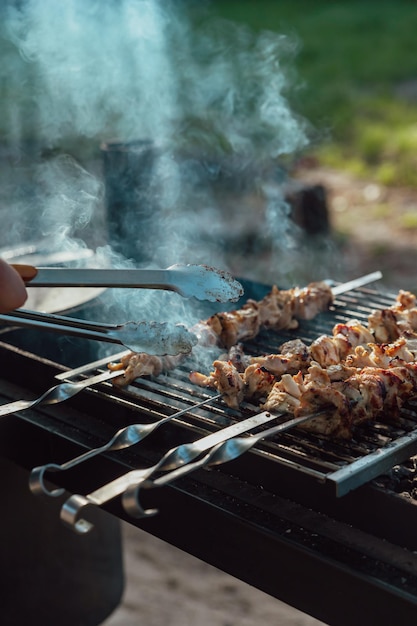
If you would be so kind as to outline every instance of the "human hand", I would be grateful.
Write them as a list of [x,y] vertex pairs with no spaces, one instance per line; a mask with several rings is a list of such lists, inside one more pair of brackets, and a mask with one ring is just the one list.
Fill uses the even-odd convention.
[[23,305],[27,298],[27,293],[24,282],[16,270],[4,261],[5,260],[0,259],[0,313],[5,313]]

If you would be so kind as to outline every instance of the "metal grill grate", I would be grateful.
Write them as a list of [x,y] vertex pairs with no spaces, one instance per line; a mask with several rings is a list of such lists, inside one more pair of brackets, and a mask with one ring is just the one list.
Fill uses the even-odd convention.
[[[348,441],[333,440],[297,429],[291,430],[281,434],[273,440],[263,441],[251,453],[266,455],[275,468],[284,465],[329,484],[337,496],[343,495],[417,453],[417,402],[408,404],[401,412],[399,419],[392,423],[372,422],[362,425],[355,430],[354,437]],[[188,376],[189,370],[200,368],[193,360],[185,360],[179,367],[154,379],[140,378],[126,388],[118,390],[107,382],[104,392],[117,404],[132,407],[139,413],[141,421],[152,421],[188,407],[189,411],[179,419],[180,424],[200,434],[213,431],[255,414],[259,409],[252,404],[243,404],[240,411],[228,409],[220,399],[201,408],[192,408],[196,403],[215,394],[209,390],[198,388],[190,383]],[[245,344],[245,351],[252,355],[276,352],[281,344],[296,337],[308,344],[322,334],[330,334],[335,323],[356,319],[365,324],[372,310],[392,306],[396,294],[383,294],[364,288],[338,297],[330,311],[321,314],[311,321],[303,321],[295,331],[261,332],[256,339]],[[117,360],[124,352],[59,375],[59,379],[74,380],[105,370],[108,362]]]

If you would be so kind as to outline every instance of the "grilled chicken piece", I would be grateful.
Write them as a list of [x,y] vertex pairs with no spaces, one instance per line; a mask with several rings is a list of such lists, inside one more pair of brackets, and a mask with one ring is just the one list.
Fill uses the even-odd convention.
[[263,367],[258,365],[258,362],[250,365],[245,369],[243,378],[245,385],[245,389],[244,394],[246,399],[254,399],[268,396],[276,380],[274,375],[269,371]]
[[216,360],[213,364],[215,368],[215,377],[216,381],[215,386],[217,390],[221,393],[227,405],[232,408],[238,408],[244,398],[244,383],[241,376],[232,363]]
[[300,289],[296,287],[293,291],[293,314],[295,318],[308,320],[313,319],[316,315],[322,311],[327,310],[332,303],[334,298],[331,288],[324,282],[316,282],[310,283],[307,287]]
[[287,341],[280,346],[279,350],[281,354],[294,354],[299,356],[301,360],[305,359],[307,362],[310,359],[309,354],[308,347],[301,339],[298,338]]
[[198,372],[191,372],[189,377],[192,382],[200,386],[216,388],[220,394],[221,393],[226,404],[231,408],[238,409],[244,398],[244,392],[245,384],[241,375],[233,364],[229,361],[216,360],[213,364],[214,370],[207,377]]
[[310,347],[311,358],[324,367],[335,365],[339,363],[346,358],[349,353],[358,346],[375,340],[370,331],[356,320],[352,320],[344,324],[340,323],[334,326],[333,331],[333,336],[323,335],[313,341]]
[[312,342],[310,348],[310,352],[312,359],[320,364],[321,366],[326,367],[340,363],[340,358],[338,346],[335,342],[333,337],[326,335],[322,335]]
[[349,343],[354,346],[372,342],[374,338],[368,328],[363,325],[357,320],[353,319],[345,323],[339,323],[334,326],[333,331],[333,336],[336,337],[341,336],[346,337]]
[[256,307],[252,306],[247,306],[239,310],[217,313],[212,316],[207,320],[206,324],[218,336],[218,344],[228,349],[240,341],[250,339],[256,336],[259,332],[260,326],[259,313]]
[[387,343],[395,341],[401,336],[402,332],[398,324],[397,315],[393,309],[386,309],[375,311],[368,317],[368,326],[374,336],[374,340],[378,343]]
[[265,403],[260,407],[265,410],[283,412],[289,412],[294,413],[296,409],[300,406],[300,402],[302,395],[305,391],[302,374],[298,373],[294,377],[289,374],[284,374],[280,381],[275,382],[269,395]]
[[[358,368],[371,367],[376,365],[372,357],[372,349],[369,345],[367,346],[358,346],[354,349],[353,353],[347,356],[345,360],[346,365]],[[380,362],[379,365],[383,365]]]
[[397,341],[387,344],[380,344],[370,343],[365,346],[357,346],[353,352],[345,358],[345,362],[348,366],[359,367],[376,367],[385,368],[415,361],[417,352],[417,340],[409,340],[404,337],[400,337]]
[[159,357],[145,353],[129,353],[118,362],[108,364],[108,367],[111,371],[124,370],[120,377],[116,377],[112,382],[117,386],[126,386],[138,378],[146,376],[159,376],[163,371],[167,371],[176,367],[184,357],[184,355],[170,356]]
[[416,296],[407,291],[400,290],[394,305],[387,309],[373,311],[368,319],[368,324],[369,330],[374,334],[374,340],[378,343],[386,343],[395,341],[401,336],[412,337],[416,335],[417,327],[417,317]]
[[297,417],[313,413],[326,407],[334,407],[334,409],[313,418],[300,426],[303,430],[322,435],[345,439],[350,438],[352,433],[350,409],[350,403],[348,397],[338,389],[336,387],[316,385],[312,383],[303,395],[298,406],[294,412],[294,416]]
[[309,352],[309,348],[299,339],[284,343],[280,348],[281,354],[271,354],[263,356],[259,356],[251,357],[250,362],[264,368],[274,375],[278,377],[285,373],[296,373],[300,370],[306,370],[311,362],[311,358]]
[[333,329],[333,334],[334,340],[339,349],[340,360],[342,360],[357,346],[366,344],[374,341],[374,337],[367,327],[363,325],[357,320],[350,320],[349,322],[336,324]]
[[203,387],[210,387],[215,389],[222,394],[224,400],[229,407],[237,409],[244,400],[266,397],[269,393],[275,381],[275,377],[269,372],[256,364],[248,366],[241,374],[231,361],[216,360],[213,364],[214,369],[209,375],[205,375],[199,372],[194,371],[190,373],[189,378],[191,382]]
[[260,325],[266,328],[270,328],[275,330],[284,329],[293,329],[298,327],[298,322],[293,315],[293,290],[280,290],[277,286],[273,286],[272,290],[260,301],[257,303],[251,300],[247,301],[249,305],[256,305],[258,310]]
[[395,305],[393,306],[399,310],[411,310],[416,308],[417,298],[415,295],[408,291],[400,290],[397,296]]

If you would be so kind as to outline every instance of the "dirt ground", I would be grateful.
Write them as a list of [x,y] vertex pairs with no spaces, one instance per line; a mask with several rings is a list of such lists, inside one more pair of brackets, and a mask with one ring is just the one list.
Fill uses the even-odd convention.
[[306,183],[322,184],[326,191],[332,232],[342,256],[344,265],[349,276],[379,270],[383,273],[382,286],[395,291],[401,288],[417,292],[417,190],[404,188],[389,188],[371,181],[358,179],[344,172],[314,167],[303,167],[296,172],[296,178]]
[[102,626],[226,626],[257,626],[261,624],[283,626],[321,626],[321,622],[279,601],[203,562],[143,532],[128,524],[124,524],[124,553],[127,582],[123,602],[119,607]]
[[[321,622],[255,589],[153,537],[127,524],[123,524],[126,589],[122,604],[105,623],[105,626],[195,626],[257,626],[261,624],[278,624],[282,626],[319,626]],[[417,190],[389,189],[369,181],[358,180],[345,173],[322,169],[304,167],[298,170],[296,177],[306,183],[321,184],[325,187],[333,236],[338,243],[347,273],[354,276],[380,269],[383,273],[382,287],[396,291],[401,288],[417,291]]]

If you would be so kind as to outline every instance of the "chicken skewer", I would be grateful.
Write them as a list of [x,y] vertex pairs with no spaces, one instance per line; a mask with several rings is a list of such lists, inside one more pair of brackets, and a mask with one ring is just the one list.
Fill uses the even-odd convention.
[[216,313],[206,320],[193,326],[193,331],[200,340],[201,345],[216,345],[228,349],[240,342],[255,338],[261,329],[279,330],[299,328],[299,320],[311,320],[321,312],[328,310],[333,303],[335,296],[350,291],[354,288],[383,277],[379,271],[374,273],[332,288],[324,281],[314,282],[303,288],[296,287],[288,290],[281,290],[274,286],[266,296],[258,301],[249,299],[241,309],[227,312]]
[[[295,309],[299,315],[305,314],[308,320],[319,311],[327,309],[333,300],[333,295],[329,286],[325,283],[314,283],[303,289],[280,290],[276,287],[272,288],[271,292],[260,301],[250,300],[240,309],[228,312],[217,313],[206,320],[199,322],[192,327],[193,334],[197,336],[199,345],[206,346],[217,346],[229,348],[243,339],[249,339],[255,337],[263,326],[268,326],[275,329],[282,328],[295,328],[299,325],[294,315]],[[115,380],[114,384],[124,386],[139,377],[148,375],[157,376],[163,371],[175,368],[183,359],[182,355],[172,358],[156,358],[146,353],[132,353],[123,358],[119,363],[108,365],[112,371],[119,369],[124,371],[121,377]]]
[[[312,283],[303,289],[297,288],[286,290],[279,290],[276,286],[260,301],[250,300],[239,310],[214,314],[209,318],[194,325],[191,330],[197,337],[200,346],[217,346],[229,349],[241,341],[253,338],[258,334],[261,328],[280,329],[293,329],[298,327],[298,319],[311,319],[320,312],[328,309],[334,298],[334,293],[340,294],[353,288],[381,278],[381,272],[376,272],[345,284],[339,285],[332,290],[325,282]],[[142,376],[158,376],[161,372],[173,369],[182,362],[184,356],[166,357],[156,357],[143,353],[129,353],[119,363],[109,363],[109,370],[123,370],[123,374],[114,380],[114,385],[123,386]]]
[[[399,409],[403,400],[417,390],[417,364],[412,364],[404,367],[396,367],[386,370],[377,367],[370,371],[366,368],[345,381],[344,394],[338,396],[339,390],[332,388],[330,380],[317,380],[316,385],[323,385],[321,397],[318,402],[317,388],[309,395],[306,389],[297,410],[288,411],[294,415],[290,420],[249,437],[238,437],[232,438],[213,447],[206,455],[195,461],[138,485],[131,485],[124,494],[123,503],[125,510],[131,515],[137,518],[155,515],[158,509],[143,509],[140,500],[140,490],[144,487],[148,488],[163,486],[197,469],[222,464],[237,458],[266,438],[294,427],[315,431],[319,427],[321,433],[323,424],[331,428],[331,432],[344,436],[350,436],[352,427],[366,419],[376,419],[383,411]],[[273,410],[283,410],[286,404],[275,404]],[[329,405],[333,405],[334,409],[329,411]]]
[[[267,396],[278,379],[285,374],[295,374],[299,371],[305,372],[313,362],[317,362],[320,366],[333,369],[333,376],[346,377],[351,367],[387,367],[404,362],[414,361],[417,353],[417,339],[415,331],[417,327],[417,319],[414,296],[408,292],[400,292],[394,305],[384,313],[379,311],[372,312],[368,326],[377,328],[379,336],[400,337],[390,344],[377,344],[373,333],[359,322],[353,319],[345,324],[336,324],[333,329],[333,336],[323,334],[308,347],[299,340],[289,341],[281,347],[281,353],[248,358],[235,346],[225,360],[217,359],[213,364],[214,370],[207,376],[198,372],[191,372],[190,381],[203,387],[213,387],[222,394],[226,404],[232,408],[238,408],[242,401]],[[384,334],[383,320],[388,320],[390,329]],[[395,323],[394,315],[398,316],[399,322]]]
[[[355,345],[350,343],[352,353],[346,355],[345,359],[341,359],[333,341],[337,337],[322,336],[316,346],[314,341],[309,347],[299,340],[282,345],[282,353],[251,357],[246,358],[247,366],[242,369],[234,363],[233,358],[218,359],[213,362],[213,370],[207,375],[193,370],[189,375],[190,381],[201,387],[216,389],[222,396],[226,404],[231,408],[238,409],[243,401],[254,401],[268,395],[276,382],[283,376],[289,374],[294,375],[300,372],[306,373],[309,368],[314,362],[332,371],[333,377],[346,377],[352,368],[363,367],[374,367],[378,366],[389,367],[390,363],[409,362],[415,360],[415,354],[408,349],[406,340],[402,338],[395,343],[382,346],[372,343]],[[327,350],[323,350],[323,343],[327,344]],[[300,347],[297,352],[297,347],[292,345],[298,343]],[[318,349],[318,355],[314,354],[314,348]]]
[[367,367],[361,369],[353,368],[350,376],[341,380],[332,380],[328,372],[317,364],[313,364],[306,375],[299,373],[294,376],[286,374],[275,384],[262,408],[265,410],[286,411],[297,417],[313,412],[324,406],[333,405],[334,411],[305,423],[303,428],[312,432],[344,438],[351,438],[353,427],[364,422],[378,419],[389,413],[390,418],[395,418],[403,405],[417,390],[417,363],[413,362],[387,368]]
[[[329,401],[328,395],[332,396],[339,408],[334,418],[309,422],[306,428],[325,434],[350,435],[352,425],[361,421],[374,418],[378,411],[386,410],[388,402],[386,399],[381,407],[381,394],[394,401],[389,407],[393,415],[408,396],[408,391],[415,393],[416,388],[414,375],[416,366],[417,346],[417,320],[416,297],[409,292],[400,291],[395,304],[388,309],[373,312],[369,317],[368,328],[354,321],[344,324],[337,324],[333,330],[333,337],[323,336],[314,341],[308,350],[311,360],[299,349],[292,361],[293,370],[302,362],[298,372],[290,372],[292,354],[272,355],[262,358],[252,357],[252,365],[245,369],[243,376],[248,394],[253,396],[253,390],[260,392],[267,391],[272,380],[266,367],[289,364],[286,373],[276,368],[274,374],[280,376],[280,380],[272,383],[266,401],[261,407],[267,410],[287,410],[296,414],[300,410],[302,393],[308,392],[303,398],[321,398],[325,404]],[[232,364],[222,365],[218,360],[215,364],[218,370],[228,368],[228,392],[223,398],[230,404],[236,398],[235,408],[246,388],[233,396],[231,389],[236,386],[236,372],[232,377]],[[350,424],[343,420],[346,415],[346,398],[351,401],[350,395],[355,385],[360,387],[360,402],[353,403],[355,407]],[[217,375],[215,387],[221,392],[225,377]],[[400,384],[405,371],[411,380],[412,387]],[[375,336],[379,339],[393,338],[393,343],[375,344]],[[259,386],[250,385],[250,376],[258,376]],[[316,408],[307,402],[307,412]]]
[[252,402],[268,396],[276,383],[284,377],[294,375],[298,373],[304,374],[315,364],[325,369],[332,380],[342,380],[348,377],[357,369],[377,367],[387,368],[417,361],[417,340],[408,340],[400,337],[395,343],[379,345],[371,343],[352,346],[352,352],[338,362],[335,355],[328,364],[325,359],[314,359],[312,355],[313,351],[303,344],[307,354],[306,358],[300,363],[299,354],[293,353],[276,354],[250,358],[250,363],[241,373],[231,360],[216,360],[213,364],[214,369],[208,376],[198,372],[191,372],[189,377],[192,382],[200,386],[216,389],[222,396],[224,401],[230,408],[238,409],[243,401]]

